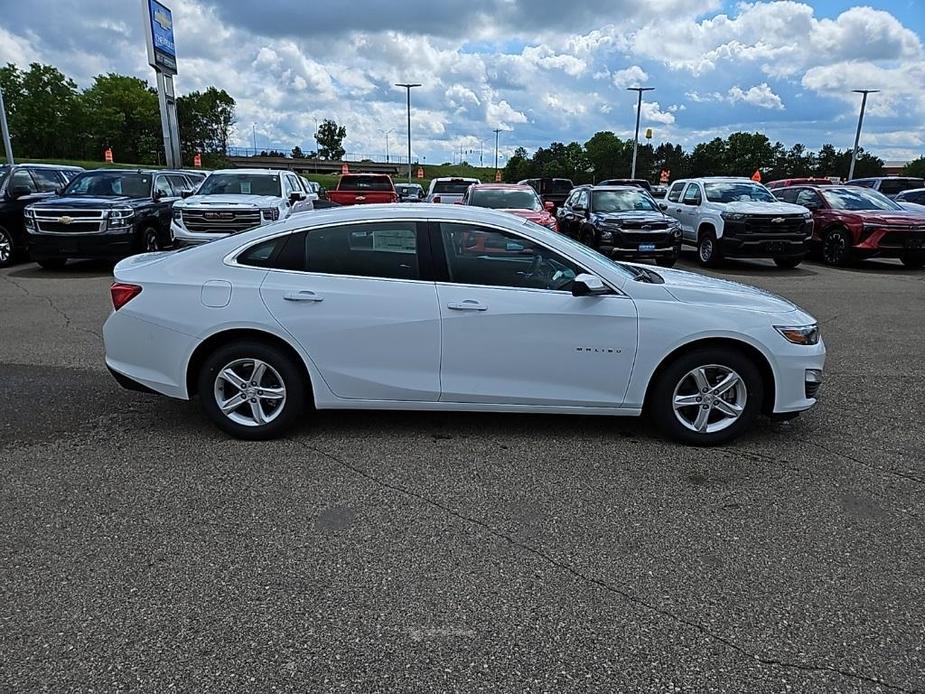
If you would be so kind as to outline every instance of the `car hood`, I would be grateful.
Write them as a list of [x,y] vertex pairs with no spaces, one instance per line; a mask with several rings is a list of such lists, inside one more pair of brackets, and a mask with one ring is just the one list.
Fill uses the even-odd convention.
[[54,197],[34,203],[31,206],[37,209],[46,208],[73,208],[77,209],[84,208],[98,209],[103,208],[111,208],[125,205],[137,201],[138,199],[125,196],[108,196],[104,197],[88,196],[81,196],[68,196]]
[[215,194],[213,195],[194,195],[176,203],[175,206],[182,209],[187,208],[197,208],[220,207],[224,208],[235,207],[260,207],[264,208],[277,206],[281,199],[275,196],[261,195],[227,194]]
[[499,210],[526,219],[535,223],[547,222],[553,217],[547,210],[539,211],[527,209],[504,208]]
[[665,289],[677,300],[683,303],[703,305],[718,305],[736,307],[764,313],[788,313],[800,308],[788,300],[761,289],[739,283],[680,270],[658,268],[656,273],[663,277]]
[[807,210],[803,206],[781,202],[736,201],[728,203],[713,203],[721,206],[724,211],[755,215],[784,214],[794,215],[799,214],[804,214]]
[[674,220],[661,212],[651,211],[629,210],[621,212],[593,212],[592,217],[604,223],[611,222],[615,223],[622,222],[637,222],[641,223],[652,222],[673,222]]

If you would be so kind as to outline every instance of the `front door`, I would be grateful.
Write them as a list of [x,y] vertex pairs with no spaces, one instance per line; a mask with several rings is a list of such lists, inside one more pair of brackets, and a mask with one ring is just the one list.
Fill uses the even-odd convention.
[[293,233],[285,242],[285,247],[273,254],[273,266],[261,286],[260,295],[273,317],[296,339],[315,364],[331,391],[339,398],[393,401],[437,401],[439,394],[440,320],[434,281],[423,281],[418,254],[418,225],[410,220],[339,225]]
[[637,337],[637,316],[634,302],[622,294],[576,297],[571,294],[571,280],[584,269],[558,253],[513,233],[470,224],[435,223],[432,244],[437,253],[442,247],[446,258],[446,278],[436,284],[442,323],[441,401],[452,402],[558,406],[620,406],[623,402],[635,356]]

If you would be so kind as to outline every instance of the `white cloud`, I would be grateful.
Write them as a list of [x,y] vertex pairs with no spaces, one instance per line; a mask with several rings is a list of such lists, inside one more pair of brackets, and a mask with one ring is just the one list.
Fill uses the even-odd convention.
[[628,68],[616,71],[612,73],[612,81],[615,86],[619,88],[626,88],[632,86],[638,86],[648,81],[649,76],[639,65],[634,65]]
[[528,121],[527,116],[523,113],[514,109],[507,101],[503,99],[496,103],[494,102],[488,104],[486,111],[486,123],[505,130],[511,130],[514,124],[526,123]]
[[[641,114],[641,121],[643,125],[647,124],[656,123],[669,125],[675,123],[675,116],[670,111],[661,111],[659,103],[655,101],[643,101],[640,112]],[[633,110],[637,107],[634,103]]]
[[770,86],[766,83],[762,83],[743,91],[738,85],[734,86],[728,90],[728,99],[731,103],[742,102],[767,109],[771,109],[784,110],[784,105],[780,97],[771,90]]

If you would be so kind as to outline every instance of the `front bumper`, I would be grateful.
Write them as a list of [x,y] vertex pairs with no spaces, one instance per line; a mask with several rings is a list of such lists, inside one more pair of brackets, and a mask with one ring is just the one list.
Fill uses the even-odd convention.
[[676,236],[669,231],[653,232],[612,231],[601,231],[601,240],[599,246],[600,252],[611,257],[638,258],[677,257],[680,253],[682,242],[681,236]]
[[773,356],[775,377],[775,398],[773,414],[794,413],[808,410],[816,404],[820,388],[823,381],[823,370],[826,354],[824,344],[820,338],[819,344],[811,346],[788,345]]
[[121,258],[132,254],[140,250],[134,228],[128,228],[89,233],[38,233],[29,231],[27,235],[29,251],[33,258]]
[[803,256],[808,253],[814,223],[806,221],[799,230],[774,233],[765,231],[757,232],[750,229],[749,221],[733,221],[725,220],[722,237],[718,241],[720,251],[725,255],[735,257],[790,257]]
[[862,242],[853,247],[853,251],[862,257],[901,257],[908,254],[916,254],[925,253],[925,231],[917,230],[883,228],[885,229],[876,229],[864,238]]
[[177,245],[186,246],[200,245],[212,241],[230,236],[230,233],[200,232],[191,232],[172,221],[170,229],[172,238]]

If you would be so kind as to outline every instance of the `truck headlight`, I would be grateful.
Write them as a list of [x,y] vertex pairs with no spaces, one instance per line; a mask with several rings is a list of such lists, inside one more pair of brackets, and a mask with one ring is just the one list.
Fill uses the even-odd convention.
[[261,209],[261,213],[263,220],[268,221],[278,221],[280,214],[279,209],[274,207],[275,208],[267,208]]
[[34,230],[36,228],[35,221],[35,214],[34,210],[27,206],[24,211],[24,219],[25,227],[30,230]]
[[731,221],[743,221],[746,217],[745,213],[727,212],[722,212],[721,216],[724,220]]
[[178,222],[178,223],[182,221],[182,210],[178,208],[174,207],[172,210],[172,217],[173,221]]
[[819,328],[816,324],[801,326],[774,326],[775,330],[791,343],[802,345],[814,345],[818,344],[820,336]]
[[122,229],[131,225],[134,214],[134,210],[130,208],[116,208],[109,211],[107,229]]

